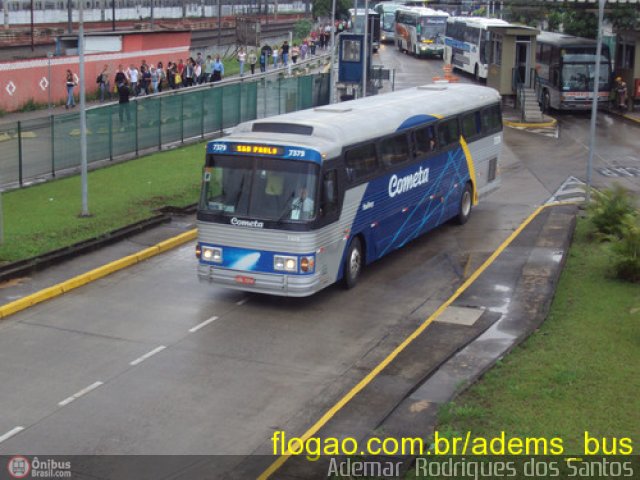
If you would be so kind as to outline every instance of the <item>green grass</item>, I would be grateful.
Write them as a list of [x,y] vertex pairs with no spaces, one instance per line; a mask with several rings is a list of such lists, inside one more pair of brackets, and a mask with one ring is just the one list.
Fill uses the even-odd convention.
[[79,242],[155,215],[154,210],[167,205],[183,206],[197,202],[200,185],[201,169],[204,163],[204,142],[186,147],[160,153],[90,172],[88,184],[90,218],[78,218],[81,211],[81,185],[79,175],[50,182],[40,185],[2,194],[4,218],[4,244],[0,246],[0,262],[6,262],[27,258]]
[[640,290],[637,285],[616,280],[610,277],[610,259],[606,245],[587,242],[587,221],[581,220],[548,318],[539,330],[487,373],[479,382],[440,412],[438,430],[450,434],[471,431],[473,437],[496,437],[504,430],[508,437],[562,437],[565,454],[583,454],[583,433],[587,430],[592,437],[628,437],[633,440],[635,454],[640,450]]

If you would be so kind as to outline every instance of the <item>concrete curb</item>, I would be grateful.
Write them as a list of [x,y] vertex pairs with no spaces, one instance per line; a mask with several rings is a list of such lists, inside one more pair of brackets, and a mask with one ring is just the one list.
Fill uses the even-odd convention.
[[553,118],[549,122],[529,123],[517,122],[509,120],[503,119],[503,125],[514,128],[554,128],[557,124],[557,120]]
[[55,298],[75,289],[128,267],[193,240],[196,238],[197,230],[193,229],[135,253],[116,260],[60,283],[42,290],[0,307],[0,319],[4,318],[50,299]]

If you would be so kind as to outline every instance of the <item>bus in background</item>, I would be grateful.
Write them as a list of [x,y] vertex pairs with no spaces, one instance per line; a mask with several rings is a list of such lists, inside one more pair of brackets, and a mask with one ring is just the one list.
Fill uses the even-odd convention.
[[[543,111],[548,112],[551,108],[559,110],[591,110],[594,88],[597,41],[560,33],[542,32],[537,36],[535,89]],[[599,76],[599,86],[598,101],[599,105],[607,105],[611,84],[612,70],[609,49],[607,45],[603,43],[601,53],[601,62]]]
[[[368,34],[371,38],[373,52],[377,52],[380,45],[381,33],[380,14],[372,9],[368,9],[368,16],[369,23],[368,30]],[[364,34],[365,19],[367,16],[364,9],[353,10],[355,9],[349,9],[349,24],[351,33]]]
[[396,43],[399,50],[407,52],[417,56],[432,57],[430,58],[438,57],[442,59],[444,55],[444,35],[448,17],[448,13],[428,8],[403,8],[396,11]]
[[508,26],[508,22],[498,19],[479,17],[450,17],[447,22],[445,40],[445,50],[444,59],[446,64],[451,64],[454,68],[473,74],[476,80],[488,78],[488,61],[490,44],[488,26]]
[[364,267],[449,220],[466,223],[478,199],[499,185],[498,162],[502,144],[501,97],[495,89],[468,84],[428,85],[238,124],[230,136],[208,142],[197,217],[198,235],[196,250],[200,280],[234,289],[284,296],[308,296],[340,280],[350,289],[357,283]]
[[380,41],[384,43],[388,42],[393,44],[395,40],[395,12],[403,6],[397,3],[381,2],[376,5],[374,9],[380,16],[381,33],[380,37]]

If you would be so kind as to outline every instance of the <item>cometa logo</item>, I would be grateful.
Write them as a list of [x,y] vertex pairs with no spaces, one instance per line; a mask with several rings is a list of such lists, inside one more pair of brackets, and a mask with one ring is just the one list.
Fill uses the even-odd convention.
[[390,179],[388,189],[389,196],[392,198],[399,194],[404,193],[429,182],[429,168],[423,169],[421,166],[417,172],[401,177],[394,174]]
[[258,228],[262,228],[264,227],[264,223],[256,220],[242,220],[235,217],[233,217],[230,222],[232,225],[245,227]]

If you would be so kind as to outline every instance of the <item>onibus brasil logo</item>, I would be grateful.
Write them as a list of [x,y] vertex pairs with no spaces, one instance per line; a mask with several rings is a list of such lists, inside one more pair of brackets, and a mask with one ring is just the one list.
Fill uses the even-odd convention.
[[37,456],[30,459],[21,455],[16,455],[9,459],[7,466],[7,470],[12,478],[21,479],[27,478],[31,473],[30,477],[51,478],[71,478],[71,462],[67,461],[58,461],[50,458],[45,460],[40,460]]
[[14,478],[22,479],[27,477],[31,470],[31,465],[29,459],[23,456],[18,455],[9,459],[7,467],[9,474]]

